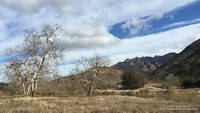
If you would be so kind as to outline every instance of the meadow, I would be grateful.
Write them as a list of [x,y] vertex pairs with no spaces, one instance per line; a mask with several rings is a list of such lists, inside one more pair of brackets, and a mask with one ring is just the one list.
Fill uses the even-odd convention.
[[200,96],[192,94],[186,91],[179,91],[176,94],[172,95],[168,93],[159,93],[152,90],[143,89],[139,91],[120,91],[122,92],[116,91],[104,91],[100,93],[96,93],[96,95],[90,96],[68,96],[58,97],[54,96],[50,97],[44,96],[29,97],[19,96],[0,96],[0,113],[200,113]]

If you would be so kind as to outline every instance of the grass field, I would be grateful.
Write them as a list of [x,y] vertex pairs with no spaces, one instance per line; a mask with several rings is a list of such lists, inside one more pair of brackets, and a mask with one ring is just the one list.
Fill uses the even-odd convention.
[[99,90],[95,96],[73,96],[53,97],[49,97],[43,96],[39,97],[34,97],[12,96],[4,96],[8,94],[0,95],[0,113],[200,113],[200,95],[196,95],[194,92],[198,89],[175,89],[171,90],[158,88],[150,86],[144,86],[146,87],[135,90]]
[[83,97],[0,97],[0,113],[199,113],[197,105],[184,103],[180,102],[169,101],[151,98],[147,99],[142,98],[133,96],[97,96],[87,97],[81,96]]

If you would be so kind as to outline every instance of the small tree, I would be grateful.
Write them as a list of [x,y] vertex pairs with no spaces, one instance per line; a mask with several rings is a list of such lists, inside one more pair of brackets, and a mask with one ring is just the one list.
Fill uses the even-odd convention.
[[170,86],[179,86],[180,84],[180,80],[178,76],[170,75],[166,77],[165,78],[162,84],[163,84],[163,87],[166,88]]
[[49,25],[44,25],[41,30],[37,30],[33,29],[28,31],[27,32],[24,36],[24,40],[22,44],[14,48],[9,49],[6,53],[8,56],[8,61],[6,64],[6,69],[5,74],[9,80],[17,86],[20,86],[20,90],[23,91],[24,96],[25,95],[29,95],[31,92],[32,96],[34,96],[37,90],[38,86],[38,82],[44,78],[56,74],[56,64],[58,64],[60,60],[61,57],[62,59],[62,50],[57,47],[56,43],[57,39],[57,35],[56,33],[58,29],[58,27],[54,27]]
[[104,67],[108,66],[110,62],[110,60],[105,56],[99,55],[95,55],[95,56],[88,58],[83,57],[83,58],[77,61],[76,62],[76,68],[73,70],[75,73],[79,82],[80,82],[80,88],[84,90],[89,96],[92,95],[93,92],[96,88],[97,81],[101,79],[102,75],[105,74]]
[[141,72],[137,71],[133,71],[135,72],[126,72],[122,75],[121,80],[122,80],[121,85],[122,85],[122,89],[136,89],[144,86],[146,81],[145,75]]

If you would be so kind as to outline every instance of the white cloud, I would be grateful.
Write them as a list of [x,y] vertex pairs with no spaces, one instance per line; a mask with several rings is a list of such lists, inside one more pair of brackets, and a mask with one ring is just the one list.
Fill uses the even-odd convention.
[[111,50],[107,53],[112,53],[111,56],[113,54],[117,56],[113,58],[115,59],[114,61],[124,60],[126,58],[132,58],[138,56],[148,56],[161,55],[165,54],[169,52],[178,52],[182,51],[185,47],[194,41],[200,38],[199,33],[200,35],[200,24],[194,24],[196,25],[192,25],[171,30],[164,32],[159,33],[145,36],[141,37],[138,37],[130,39],[126,39],[122,40],[120,44],[115,47],[112,48],[116,48]]
[[86,48],[90,48],[95,47],[104,46],[108,44],[113,43],[119,40],[119,39],[115,37],[111,34],[108,32],[106,28],[102,26],[98,26],[82,25],[82,27],[78,28],[76,26],[74,27],[66,27],[62,30],[65,30],[60,39],[59,45],[64,48],[69,50],[69,49]]
[[1,5],[6,6],[13,9],[14,10],[19,11],[17,12],[30,13],[36,12],[45,7],[52,7],[60,9],[64,9],[64,7],[68,7],[68,4],[71,4],[70,2],[72,1],[70,0],[25,0],[27,1],[21,0],[2,0],[0,1]]
[[[118,39],[108,32],[108,26],[118,23],[131,18],[140,18],[145,16],[160,17],[168,12],[196,1],[197,0],[183,0],[179,1],[173,0],[174,1],[164,0],[153,0],[155,1],[147,0],[140,0],[142,1],[134,0],[126,0],[122,2],[121,0],[100,0],[102,1],[92,0],[85,1],[77,0],[30,0],[26,1],[22,0],[1,0],[0,3],[2,8],[1,10],[2,14],[7,15],[2,17],[10,17],[3,20],[6,20],[6,24],[0,25],[0,28],[5,36],[2,37],[8,37],[7,34],[12,34],[12,37],[23,33],[24,29],[41,26],[43,24],[57,24],[62,25],[63,29],[66,33],[62,38],[63,39],[61,45],[67,48],[86,48],[102,46],[111,43]],[[131,21],[137,29],[135,30],[131,30],[132,33],[135,33],[150,26],[145,24],[149,21],[147,20],[143,21],[139,20],[137,21]],[[6,26],[9,25],[9,29],[8,32]],[[8,8],[10,10],[4,10]]]
[[[70,17],[70,18],[66,20],[67,17],[60,17],[60,16],[56,11],[49,8],[43,8],[37,13],[35,13],[31,15],[24,15],[15,17],[5,24],[2,25],[5,29],[7,24],[9,27],[9,31],[3,30],[1,31],[3,32],[12,34],[12,38],[20,35],[23,36],[23,33],[25,29],[36,28],[38,28],[44,24],[50,24],[54,25],[56,24],[61,25],[62,32],[61,38],[60,45],[65,48],[69,49],[80,48],[86,48],[102,46],[118,40],[118,39],[108,32],[108,30],[105,26],[98,24],[95,23],[95,21],[88,21],[87,19],[73,20],[73,17]],[[0,22],[0,30],[1,28],[1,20]]]
[[[139,18],[150,15],[154,17],[161,17],[165,14],[176,9],[192,3],[197,0],[181,0],[181,2],[177,0],[170,1],[168,0],[139,0],[123,0],[125,1],[117,0],[89,0],[85,1],[79,0],[25,0],[0,0],[0,7],[3,7],[3,9],[0,8],[0,12],[5,15],[8,15],[6,19],[6,24],[0,25],[0,28],[5,36],[3,37],[8,37],[7,35],[14,37],[16,35],[22,34],[23,30],[29,28],[41,26],[43,24],[57,24],[62,25],[63,29],[66,33],[62,38],[63,40],[61,46],[68,48],[72,48],[76,47],[82,48],[82,47],[86,48],[102,46],[111,43],[117,39],[114,36],[108,32],[108,26],[121,22],[128,19],[135,18]],[[146,21],[142,22],[138,20],[134,25],[138,26],[136,31],[132,31],[133,33],[142,30],[143,28],[150,27],[146,23]],[[7,32],[7,26],[9,27]]]
[[8,37],[9,33],[8,32],[8,27],[7,29],[6,24],[9,22],[10,18],[11,20],[14,15],[15,17],[15,13],[14,13],[10,10],[6,8],[2,7],[0,7],[0,41],[6,40]]
[[161,15],[165,14],[165,13],[189,4],[194,2],[198,0],[144,0],[123,0],[125,1],[117,0],[89,0],[85,1],[81,0],[25,0],[27,1],[21,0],[0,0],[0,4],[13,10],[21,13],[22,14],[31,14],[39,12],[41,9],[46,8],[50,8],[54,9],[60,14],[64,15],[73,16],[75,20],[76,19],[83,18],[92,18],[97,20],[95,21],[99,21],[101,24],[108,25],[112,25],[129,19],[133,17],[139,18],[142,17],[152,15]]
[[168,25],[161,28],[159,29],[168,29],[169,28],[183,26],[188,25],[196,23],[199,23],[200,21],[200,19],[196,19],[188,21],[179,22]]
[[158,18],[159,17],[153,16],[148,17],[143,19],[141,17],[140,19],[136,18],[133,18],[127,21],[121,26],[124,31],[128,31],[128,33],[132,35],[132,34],[136,34],[145,30],[146,30],[152,26],[148,23],[151,21]]
[[5,26],[4,27],[4,23],[0,21],[0,35],[1,33],[0,41],[5,40],[6,39],[8,34],[7,35],[7,30]]

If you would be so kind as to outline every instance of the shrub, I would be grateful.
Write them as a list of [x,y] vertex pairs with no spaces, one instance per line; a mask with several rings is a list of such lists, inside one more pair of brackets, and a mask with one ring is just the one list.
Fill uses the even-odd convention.
[[146,81],[145,75],[141,72],[125,72],[122,76],[121,78],[122,80],[121,85],[123,90],[124,89],[135,89],[143,87]]
[[108,91],[98,92],[96,90],[93,94],[94,96],[103,95],[116,95],[118,94],[114,91]]
[[196,88],[200,87],[200,79],[188,79],[190,80],[185,80],[182,82],[182,86],[185,88]]
[[149,90],[145,89],[144,90],[140,90],[140,91],[136,93],[136,96],[146,98],[150,98],[155,96],[155,94],[151,93]]
[[165,94],[166,99],[170,99],[174,97],[177,93],[177,87],[175,86],[169,86],[166,91],[165,93],[166,95]]
[[127,91],[126,94],[128,96],[134,96],[136,94],[132,91]]
[[177,87],[175,86],[169,86],[166,92],[167,94],[171,95],[175,95],[177,91]]
[[170,75],[168,76],[167,76],[163,82],[163,88],[167,88],[171,86],[179,86],[180,84],[180,80],[178,76]]
[[119,95],[130,96],[135,96],[136,95],[135,92],[131,91],[124,91],[119,93],[121,94]]

